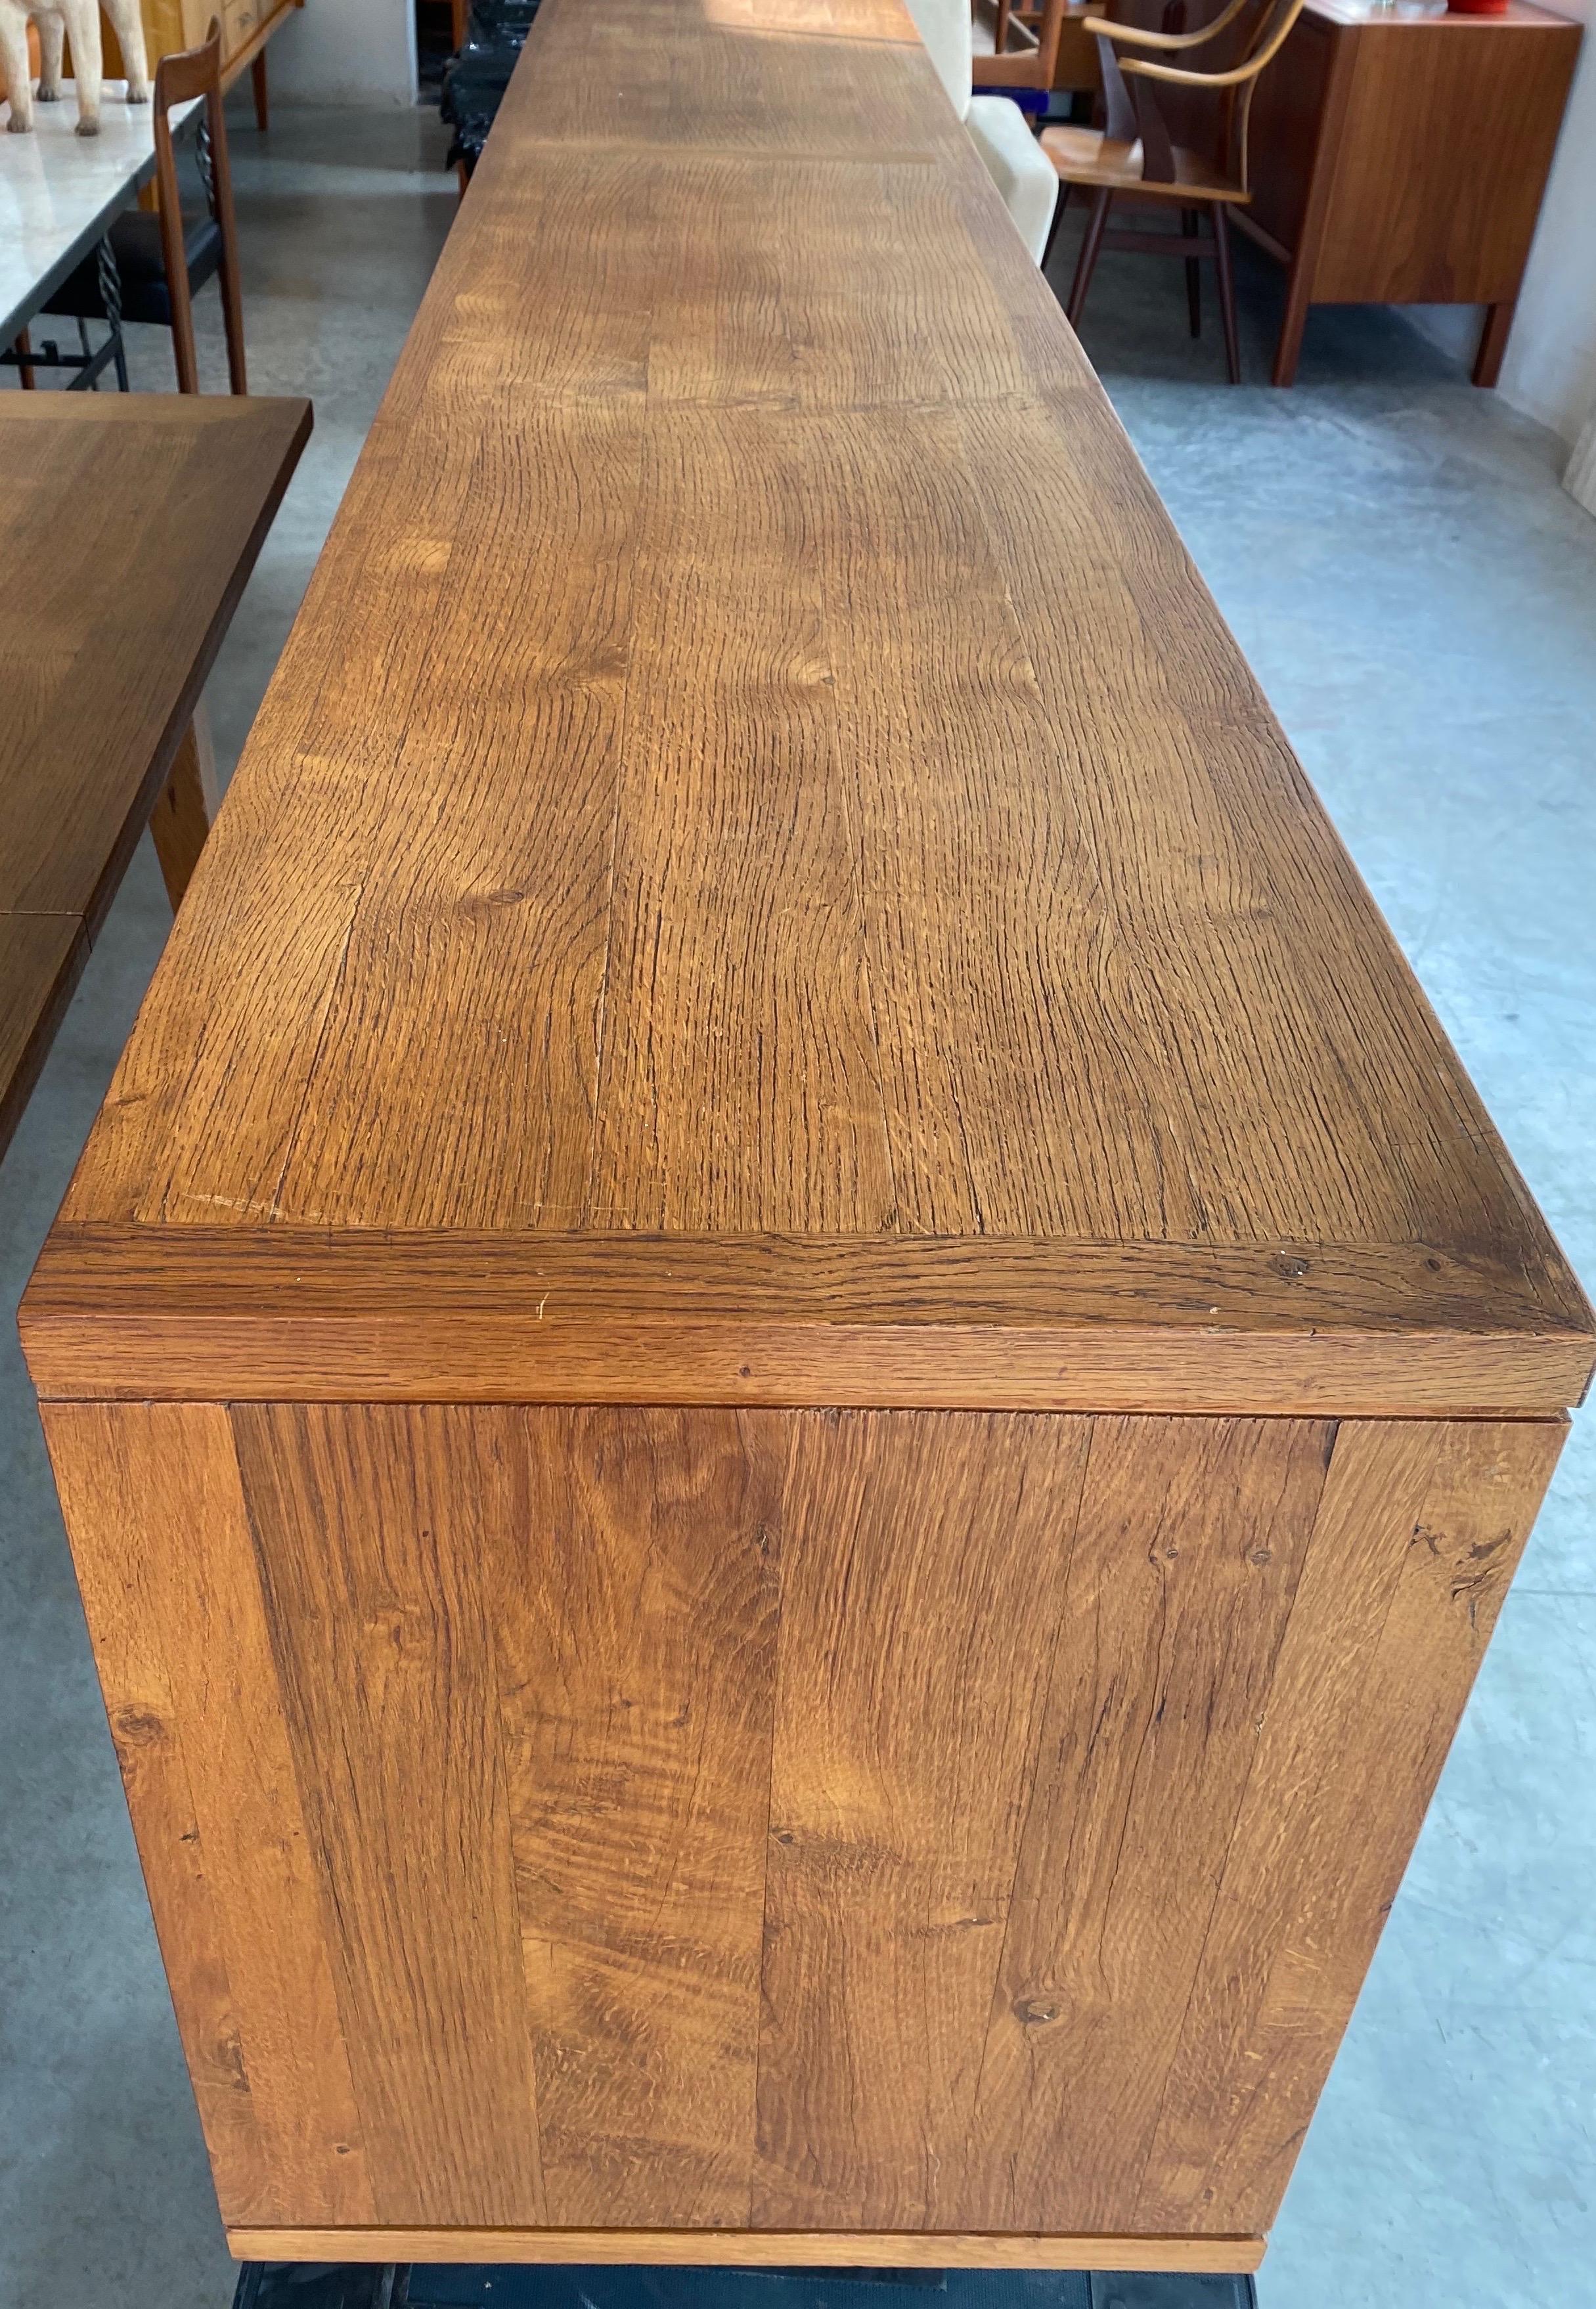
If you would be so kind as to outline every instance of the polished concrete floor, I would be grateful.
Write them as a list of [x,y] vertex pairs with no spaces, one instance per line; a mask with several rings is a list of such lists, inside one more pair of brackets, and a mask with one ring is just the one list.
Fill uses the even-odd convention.
[[[1179,266],[1105,256],[1083,333],[1158,486],[1542,1203],[1587,1278],[1596,1278],[1596,524],[1557,489],[1557,445],[1470,386],[1395,316],[1356,311],[1314,316],[1297,390],[1281,396],[1262,385],[1279,285],[1262,262],[1242,267],[1249,386],[1227,388],[1216,335],[1189,342]],[[1264,2309],[1585,2309],[1596,2297],[1596,1409],[1570,1444],[1295,2178],[1259,2285]],[[33,1411],[8,1317],[0,1347],[0,2309],[222,2309],[230,2281]],[[454,206],[435,124],[412,117],[283,113],[265,142],[239,121],[235,136],[253,386],[314,395],[317,431],[240,610],[211,688],[221,755],[237,752]],[[0,1179],[0,1257],[8,1306],[24,1281],[160,947],[168,916],[147,845],[131,871]],[[168,383],[163,339],[137,350],[139,382]],[[208,381],[226,380],[208,298]],[[1072,219],[1055,263],[1067,279]]]

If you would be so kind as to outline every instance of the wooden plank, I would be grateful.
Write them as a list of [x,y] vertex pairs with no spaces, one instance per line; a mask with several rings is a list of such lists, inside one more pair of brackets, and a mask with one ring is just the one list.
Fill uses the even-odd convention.
[[[537,73],[557,68],[538,90],[535,114],[517,88],[529,139],[562,147],[599,144],[681,151],[731,150],[759,156],[794,154],[846,163],[901,151],[922,152],[950,145],[958,125],[899,0],[849,0],[818,13],[811,0],[624,0],[591,19],[581,0],[559,0],[538,30]],[[473,181],[499,203],[515,177],[521,135],[500,139],[497,131]],[[574,84],[562,67],[580,57],[585,78]]]
[[[635,659],[647,674],[628,696],[627,763],[617,812],[600,1076],[585,1224],[647,1231],[870,1232],[894,1224],[896,1199],[868,990],[846,777],[829,707],[833,682],[816,579],[807,575],[812,473],[809,446],[789,418],[684,411],[649,434]],[[713,926],[684,902],[715,860]],[[706,557],[698,541],[706,520],[724,537],[724,549]],[[713,1116],[716,1146],[707,1164],[701,1128]],[[735,648],[705,647],[706,637],[735,632]]]
[[1236,2238],[1265,2226],[1333,2053],[1558,1440],[1561,1423],[1348,1423],[1328,1422],[715,1409],[266,1406],[77,1405],[48,1405],[49,1432],[167,1959],[230,2227],[375,2230],[620,2231]]
[[1269,2225],[1356,1999],[1496,1620],[1567,1429],[1562,1421],[1529,1423],[1349,1424],[1341,1428],[1288,1630],[1277,1663],[1246,1795],[1225,1862],[1137,2206],[1135,2225],[1178,2227],[1213,2212],[1215,2172],[1229,2175],[1223,2212],[1240,2226]]
[[191,1397],[213,1389],[231,1398],[726,1403],[1392,1415],[1555,1410],[1585,1388],[1592,1354],[1577,1300],[1555,1315],[1556,1270],[1534,1279],[1477,1256],[1447,1258],[1421,1246],[1081,1244],[997,1237],[898,1238],[553,1236],[377,1231],[329,1237],[295,1230],[56,1227],[22,1302],[20,1324],[35,1384],[45,1397]]
[[794,1422],[784,1509],[783,1607],[770,1812],[764,2021],[759,2047],[759,2158],[751,2203],[754,2227],[950,2228],[944,2210],[965,2169],[982,2044],[1000,1961],[1089,1431],[1087,1421],[858,1413],[802,1415]]
[[[188,1142],[182,1114],[193,1101],[221,1110],[252,1079],[256,1122],[247,1166],[230,1177],[228,1197],[208,1190],[185,1214],[218,1222],[272,1209],[297,1124],[305,1085],[290,1053],[323,1035],[340,982],[339,960],[351,944],[363,884],[341,872],[324,842],[308,837],[300,855],[301,903],[291,923],[273,921],[263,894],[236,888],[225,904],[250,924],[260,966],[273,980],[273,1002],[256,1013],[253,1036],[216,1041],[203,1032],[204,1011],[216,996],[200,958],[209,952],[210,908],[185,907],[169,940],[177,1003],[124,1053],[117,1078],[124,1085],[102,1111],[91,1162],[97,1181],[117,1185],[118,1219],[143,1217],[155,1224],[186,1212],[180,1180]],[[234,882],[239,865],[296,836],[295,803],[317,817],[331,804],[347,823],[364,812],[380,821],[386,779],[406,725],[377,730],[350,707],[369,688],[398,703],[414,699],[433,675],[431,620],[446,596],[455,512],[470,489],[476,443],[460,432],[439,440],[412,479],[403,521],[391,523],[355,566],[323,553],[307,594],[318,617],[295,627],[312,636],[304,689],[282,715],[282,764],[275,779],[233,781],[205,850],[206,879]],[[334,535],[384,489],[404,453],[375,427],[334,523]],[[355,606],[377,588],[403,592],[410,616],[360,622]],[[335,785],[327,756],[335,746],[358,766],[345,786]],[[164,1154],[155,1177],[146,1178],[139,1153],[159,1140]],[[255,731],[278,719],[280,688],[273,686]]]
[[752,2155],[785,1424],[777,1415],[537,1410],[474,1415],[472,1433],[489,1482],[482,1537],[497,1571],[491,1597],[507,1786],[549,2217],[554,2224],[680,2227],[739,2224],[747,2218]]
[[[984,2042],[956,2218],[992,2227],[1128,2228],[1184,2016],[1212,1898],[1246,1787],[1277,1651],[1290,1613],[1335,1431],[1324,1422],[1098,1420],[1061,1614],[1041,1753]],[[1220,2199],[1189,2210],[1195,2220],[1229,2227],[1226,2173],[1210,2163],[1203,2179]]]
[[45,1429],[160,1944],[223,2211],[229,2221],[283,2220],[320,2203],[325,2220],[359,2223],[377,2218],[327,1950],[328,1920],[285,1725],[255,1556],[226,1411],[212,1405],[81,1405],[49,1409]]
[[946,2268],[1245,2273],[1259,2267],[1265,2245],[1261,2236],[1031,2235],[913,2232],[584,2229],[493,2230],[462,2228],[250,2228],[230,2229],[229,2248],[238,2260],[694,2266]]
[[239,1407],[233,1414],[246,1497],[255,1529],[286,1731],[299,1771],[308,1834],[328,1906],[328,1945],[361,2120],[377,2219],[541,2219],[545,2210],[487,1596],[475,1548],[468,1428],[447,1409],[345,1408]]

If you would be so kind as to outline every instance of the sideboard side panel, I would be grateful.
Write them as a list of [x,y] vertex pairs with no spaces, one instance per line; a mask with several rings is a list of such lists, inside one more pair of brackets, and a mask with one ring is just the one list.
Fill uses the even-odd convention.
[[114,1733],[225,2217],[237,2232],[584,2229],[1029,2234],[1222,2239],[1266,2227],[1328,2071],[1566,1424],[702,1408],[86,1404],[47,1405],[47,1424]]

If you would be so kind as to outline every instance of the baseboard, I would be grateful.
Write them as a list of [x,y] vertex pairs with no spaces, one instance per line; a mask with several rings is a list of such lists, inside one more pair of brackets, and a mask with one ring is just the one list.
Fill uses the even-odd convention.
[[1261,2236],[1028,2235],[1008,2233],[577,2228],[389,2227],[235,2227],[227,2234],[233,2257],[247,2261],[633,2264],[723,2267],[880,2266],[1242,2275],[1258,2268],[1266,2241]]

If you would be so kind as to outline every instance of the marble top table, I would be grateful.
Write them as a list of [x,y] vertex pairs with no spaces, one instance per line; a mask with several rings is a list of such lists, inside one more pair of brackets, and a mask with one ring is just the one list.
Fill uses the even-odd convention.
[[[26,135],[0,134],[0,348],[9,344],[154,173],[152,107],[127,107],[124,81],[107,80],[100,135],[87,140],[75,135],[77,111],[74,83],[65,82],[61,102],[35,108],[35,131]],[[197,109],[201,99],[194,98],[169,108],[175,131]],[[0,103],[0,124],[9,121],[10,105]]]

